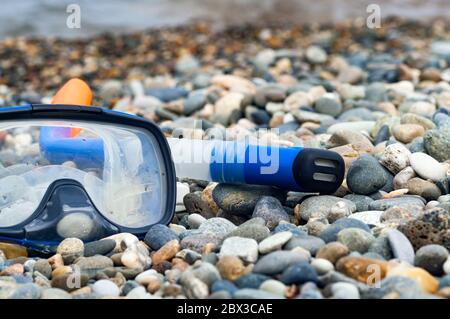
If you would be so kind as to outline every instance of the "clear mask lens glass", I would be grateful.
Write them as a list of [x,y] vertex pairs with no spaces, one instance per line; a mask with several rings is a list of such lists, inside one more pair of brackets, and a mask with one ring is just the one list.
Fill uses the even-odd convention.
[[[86,191],[95,207],[107,220],[122,227],[137,228],[145,227],[161,220],[166,208],[163,196],[167,193],[167,184],[165,166],[156,138],[146,130],[134,127],[91,122],[54,120],[39,120],[27,121],[8,121],[0,123],[0,227],[9,227],[18,225],[28,220],[39,207],[50,185],[57,180],[70,179],[79,182]],[[84,207],[66,207],[61,215],[82,212]]]

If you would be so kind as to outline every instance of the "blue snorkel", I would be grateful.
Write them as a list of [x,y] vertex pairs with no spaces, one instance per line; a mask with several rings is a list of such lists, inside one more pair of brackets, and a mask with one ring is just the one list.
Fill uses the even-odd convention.
[[[331,193],[335,192],[342,182],[344,175],[344,162],[339,154],[327,150],[297,147],[284,147],[280,146],[251,144],[235,141],[208,141],[168,138],[177,172],[177,177],[198,178],[215,182],[245,184],[266,185],[276,186],[288,190],[304,192]],[[46,127],[41,129],[40,146],[49,161],[58,164],[73,160],[73,154],[76,154],[77,165],[92,168],[101,167],[104,160],[104,152],[102,140],[94,138],[70,137],[70,129]],[[209,152],[201,163],[189,162],[193,159],[186,160],[185,154],[189,152]],[[118,112],[105,110],[105,112],[121,113]]]

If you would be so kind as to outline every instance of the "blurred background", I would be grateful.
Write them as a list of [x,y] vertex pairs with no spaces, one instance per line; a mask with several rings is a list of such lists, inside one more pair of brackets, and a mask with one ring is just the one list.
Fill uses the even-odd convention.
[[[366,8],[368,4],[375,3],[381,5],[381,14],[383,18],[394,15],[417,20],[425,21],[440,17],[450,17],[450,0],[442,0],[321,0],[180,0],[67,0],[1,0],[2,10],[0,10],[0,38],[11,36],[58,36],[67,38],[90,36],[107,31],[118,32],[136,31],[149,28],[180,25],[196,20],[205,20],[213,23],[214,28],[220,29],[232,25],[240,25],[246,23],[275,23],[284,22],[297,24],[315,22],[324,23],[341,21],[346,19],[367,18]],[[67,15],[66,10],[67,5],[74,3],[80,5],[82,18],[82,29],[67,29],[66,24]]]

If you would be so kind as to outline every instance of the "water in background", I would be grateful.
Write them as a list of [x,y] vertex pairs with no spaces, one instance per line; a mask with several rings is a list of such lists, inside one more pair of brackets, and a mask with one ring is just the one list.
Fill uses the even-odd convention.
[[[450,5],[449,0],[313,0],[126,0],[2,0],[0,14],[0,38],[23,35],[72,37],[88,36],[106,31],[117,32],[133,31],[156,27],[179,25],[187,23],[193,19],[206,19],[213,22],[215,27],[220,28],[228,25],[259,21],[277,22],[281,21],[297,23],[308,22],[332,22],[349,18],[366,18],[366,6],[371,3],[380,4],[382,17],[396,15],[419,20],[427,20],[440,16],[450,17]],[[66,21],[68,14],[65,9],[69,3],[79,4],[81,8],[81,29],[70,29],[66,27]]]

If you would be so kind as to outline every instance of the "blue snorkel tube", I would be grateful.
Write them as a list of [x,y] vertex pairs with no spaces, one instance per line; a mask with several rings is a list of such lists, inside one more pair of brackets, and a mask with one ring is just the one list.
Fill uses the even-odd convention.
[[93,138],[71,137],[71,128],[65,127],[56,127],[44,126],[40,128],[40,138],[39,142],[41,151],[49,162],[53,164],[61,164],[68,161],[74,161],[76,156],[77,166],[81,169],[90,168],[103,167],[104,158],[103,141],[97,138]]
[[[330,194],[335,192],[343,182],[345,167],[342,157],[338,154],[327,150],[298,147],[285,147],[244,143],[240,141],[202,140],[196,140],[168,138],[176,170],[176,176],[225,183],[268,185],[294,191]],[[59,164],[72,160],[75,153],[78,167],[86,167],[93,168],[102,166],[104,159],[103,142],[97,138],[70,137],[70,128],[46,127],[41,129],[40,144],[41,149],[51,163]],[[195,161],[195,154],[202,154],[201,161]]]

